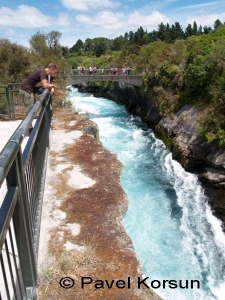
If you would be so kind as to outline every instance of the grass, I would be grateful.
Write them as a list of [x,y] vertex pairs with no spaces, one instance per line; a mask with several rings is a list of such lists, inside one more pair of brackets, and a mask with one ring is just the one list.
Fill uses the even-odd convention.
[[[82,251],[77,250],[69,251],[58,252],[58,258],[56,254],[55,257],[51,264],[40,271],[38,282],[38,287],[37,291],[38,299],[44,300],[57,299],[70,299],[68,297],[74,297],[74,299],[82,299],[83,292],[80,288],[78,292],[75,287],[75,286],[70,289],[65,289],[61,287],[59,283],[61,278],[66,277],[71,277],[75,281],[75,285],[80,281],[80,276],[91,276],[91,271],[97,267],[98,260],[95,253],[94,243],[93,241],[89,242],[87,241]],[[91,291],[89,287],[86,291],[90,295]],[[65,298],[65,293],[67,296]]]

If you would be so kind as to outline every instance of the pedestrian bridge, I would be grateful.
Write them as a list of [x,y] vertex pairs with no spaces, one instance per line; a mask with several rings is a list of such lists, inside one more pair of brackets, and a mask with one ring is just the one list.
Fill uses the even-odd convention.
[[68,84],[72,85],[85,83],[92,82],[111,81],[129,84],[136,86],[141,86],[142,84],[143,76],[141,75],[70,75],[70,83]]

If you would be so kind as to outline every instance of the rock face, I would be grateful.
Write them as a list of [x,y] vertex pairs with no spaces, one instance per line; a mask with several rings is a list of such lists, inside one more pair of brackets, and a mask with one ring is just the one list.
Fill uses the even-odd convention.
[[171,119],[167,117],[161,118],[155,128],[156,135],[158,133],[169,147],[173,154],[173,158],[179,161],[187,171],[197,173],[199,179],[205,188],[206,194],[214,211],[214,214],[222,220],[224,225],[225,219],[225,151],[213,149],[204,140],[200,138],[197,132],[198,126],[197,120],[199,111],[195,107],[186,105],[176,113],[174,119]]
[[93,136],[97,139],[99,139],[99,130],[97,126],[95,125],[87,125],[83,127],[82,132]]
[[217,216],[225,222],[225,151],[212,148],[209,144],[198,135],[198,120],[199,110],[192,105],[184,105],[172,118],[160,116],[159,108],[151,100],[151,99],[138,88],[126,85],[118,87],[116,89],[104,91],[98,88],[86,87],[83,91],[81,87],[79,91],[91,92],[96,96],[103,96],[125,105],[129,112],[138,116],[152,128],[157,136],[162,139],[172,153],[174,159],[180,162],[187,172],[188,171],[197,174],[204,187],[210,203],[216,216]]
[[171,139],[171,149],[174,158],[180,161],[186,170],[196,172],[199,174],[199,178],[207,185],[217,188],[225,188],[225,151],[219,150],[213,150],[204,140],[200,138],[197,131],[198,127],[197,118],[198,120],[198,109],[190,105],[186,105],[176,113],[174,119],[171,119],[167,117],[162,118],[156,126],[155,129],[159,134],[166,134],[166,138]]

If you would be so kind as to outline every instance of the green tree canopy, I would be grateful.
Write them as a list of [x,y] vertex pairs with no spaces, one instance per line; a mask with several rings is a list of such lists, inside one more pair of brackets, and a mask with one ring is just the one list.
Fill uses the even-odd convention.
[[9,40],[5,39],[0,39],[0,82],[2,83],[15,82],[19,82],[25,76],[27,68],[29,67],[30,63],[30,54],[28,50],[24,47],[15,43],[11,43]]

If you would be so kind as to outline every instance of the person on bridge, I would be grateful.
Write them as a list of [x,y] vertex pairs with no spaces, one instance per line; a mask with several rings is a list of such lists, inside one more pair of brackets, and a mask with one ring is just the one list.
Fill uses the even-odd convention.
[[[46,68],[42,68],[37,70],[31,74],[25,79],[23,81],[19,90],[19,92],[22,97],[24,104],[26,112],[26,114],[28,114],[34,103],[34,94],[40,92],[40,86],[36,86],[37,84],[41,82],[43,89],[49,89],[51,94],[53,94],[57,86],[52,83],[53,77],[57,74],[58,70],[58,66],[54,63],[50,63]],[[31,124],[29,130],[31,132],[33,128]]]
[[93,68],[93,75],[96,75],[97,73],[97,67],[95,65]]

